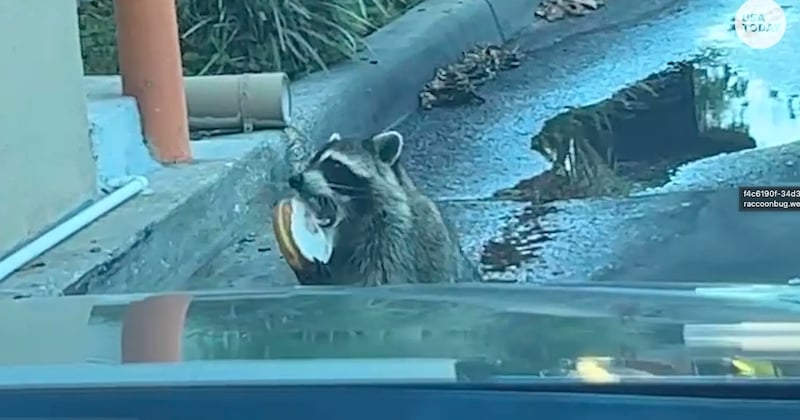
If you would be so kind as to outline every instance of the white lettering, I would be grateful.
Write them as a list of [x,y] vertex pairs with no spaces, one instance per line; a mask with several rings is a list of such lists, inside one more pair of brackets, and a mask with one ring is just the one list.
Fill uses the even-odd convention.
[[780,5],[773,0],[747,0],[737,11],[735,18],[735,23],[734,27],[737,35],[741,41],[752,48],[759,49],[764,49],[772,47],[780,41],[784,35],[786,30],[786,17]]

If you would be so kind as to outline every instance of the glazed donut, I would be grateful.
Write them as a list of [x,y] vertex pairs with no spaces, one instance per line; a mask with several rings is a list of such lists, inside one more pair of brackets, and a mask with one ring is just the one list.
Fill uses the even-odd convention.
[[280,252],[284,257],[288,265],[298,274],[307,273],[314,268],[318,262],[327,263],[332,253],[332,245],[331,241],[322,228],[317,225],[313,215],[301,201],[294,198],[287,198],[277,203],[273,211],[273,228]]

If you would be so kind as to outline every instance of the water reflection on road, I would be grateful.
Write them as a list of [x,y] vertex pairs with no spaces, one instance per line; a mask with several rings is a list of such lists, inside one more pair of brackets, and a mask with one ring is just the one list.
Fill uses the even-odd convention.
[[724,83],[719,89],[719,93],[714,97],[700,93],[699,98],[705,102],[700,114],[701,124],[707,127],[740,127],[750,136],[755,139],[758,147],[773,147],[800,140],[800,99],[797,94],[800,90],[800,85],[795,91],[783,92],[778,90],[767,80],[760,78],[753,78],[742,70],[737,71],[729,64],[703,67],[702,79],[698,83],[708,85],[716,81]]
[[[794,239],[787,232],[800,228],[800,217],[771,213],[756,214],[738,213],[735,188],[740,185],[800,184],[800,119],[796,118],[800,102],[800,74],[792,68],[800,56],[800,39],[790,30],[779,44],[768,50],[752,50],[741,43],[729,27],[738,3],[710,0],[691,3],[684,10],[641,25],[573,39],[556,50],[537,51],[536,61],[503,76],[488,95],[490,109],[443,111],[413,117],[406,123],[412,139],[424,138],[419,149],[411,148],[412,162],[423,160],[427,163],[411,170],[426,190],[439,197],[445,213],[455,219],[469,251],[483,260],[488,276],[499,280],[533,282],[559,282],[577,280],[784,282],[800,273],[800,263],[785,250],[794,248]],[[470,197],[484,197],[497,180],[517,176],[523,164],[531,177],[549,168],[530,150],[531,162],[520,163],[517,149],[503,146],[508,138],[525,141],[519,132],[535,133],[543,115],[556,116],[564,107],[585,105],[587,99],[599,100],[625,85],[664,69],[668,61],[680,61],[697,54],[714,58],[698,65],[695,82],[699,129],[717,127],[741,132],[754,139],[757,149],[715,156],[682,166],[658,186],[635,192],[635,198],[598,198],[550,203],[547,210],[509,201],[465,201]],[[570,72],[541,73],[542,63],[575,58]],[[512,215],[496,234],[486,233],[484,221],[496,221],[498,213]],[[800,8],[786,8],[788,28],[800,26]],[[483,138],[478,127],[491,134],[499,124],[505,127],[503,140]],[[485,156],[496,156],[500,147],[511,156],[486,162]],[[442,139],[444,131],[461,139],[456,143]],[[557,95],[542,86],[562,86]],[[452,121],[467,121],[462,128],[453,125]],[[437,155],[450,157],[436,165]],[[580,64],[591,60],[591,67]]]
[[[784,282],[800,273],[800,260],[786,257],[795,247],[791,232],[800,228],[800,218],[789,214],[738,214],[734,187],[745,184],[800,183],[800,149],[797,113],[800,89],[800,72],[794,71],[800,55],[800,39],[792,28],[800,27],[800,7],[786,8],[789,29],[782,42],[768,50],[753,50],[739,43],[729,25],[739,3],[721,0],[698,0],[636,25],[625,25],[572,38],[558,45],[534,51],[518,69],[500,74],[497,79],[481,87],[486,104],[416,113],[396,127],[408,138],[406,165],[420,188],[438,200],[443,212],[456,226],[465,248],[493,280],[545,283],[592,280]],[[679,62],[712,49],[717,63],[699,68],[697,96],[701,127],[717,126],[744,130],[758,147],[753,150],[716,156],[684,165],[672,173],[667,185],[633,191],[633,197],[602,197],[555,202],[543,207],[491,198],[498,189],[512,187],[515,183],[548,170],[551,165],[544,157],[531,151],[531,137],[567,107],[578,107],[604,100],[631,83],[663,70],[669,62]],[[268,202],[250,224],[253,232],[231,246],[192,279],[191,288],[248,288],[290,284],[295,281],[278,255],[271,232],[263,226],[268,217]],[[526,42],[536,42],[523,36],[518,42],[524,51]]]

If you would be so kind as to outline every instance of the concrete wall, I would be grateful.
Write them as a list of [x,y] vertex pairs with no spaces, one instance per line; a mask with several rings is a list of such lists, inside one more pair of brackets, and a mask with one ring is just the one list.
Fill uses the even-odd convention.
[[0,0],[0,135],[0,257],[19,244],[34,237],[90,199],[95,190],[95,167],[90,146],[76,10],[74,2],[47,0]]

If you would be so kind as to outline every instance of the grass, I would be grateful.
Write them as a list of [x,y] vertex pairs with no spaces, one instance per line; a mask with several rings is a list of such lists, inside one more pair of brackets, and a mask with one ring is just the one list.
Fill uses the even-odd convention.
[[[333,64],[353,57],[366,47],[363,38],[423,0],[178,0],[178,17],[185,75],[232,74],[281,71],[294,76],[324,69]],[[82,4],[79,10],[82,50],[86,74],[118,74],[112,0],[92,0]]]

